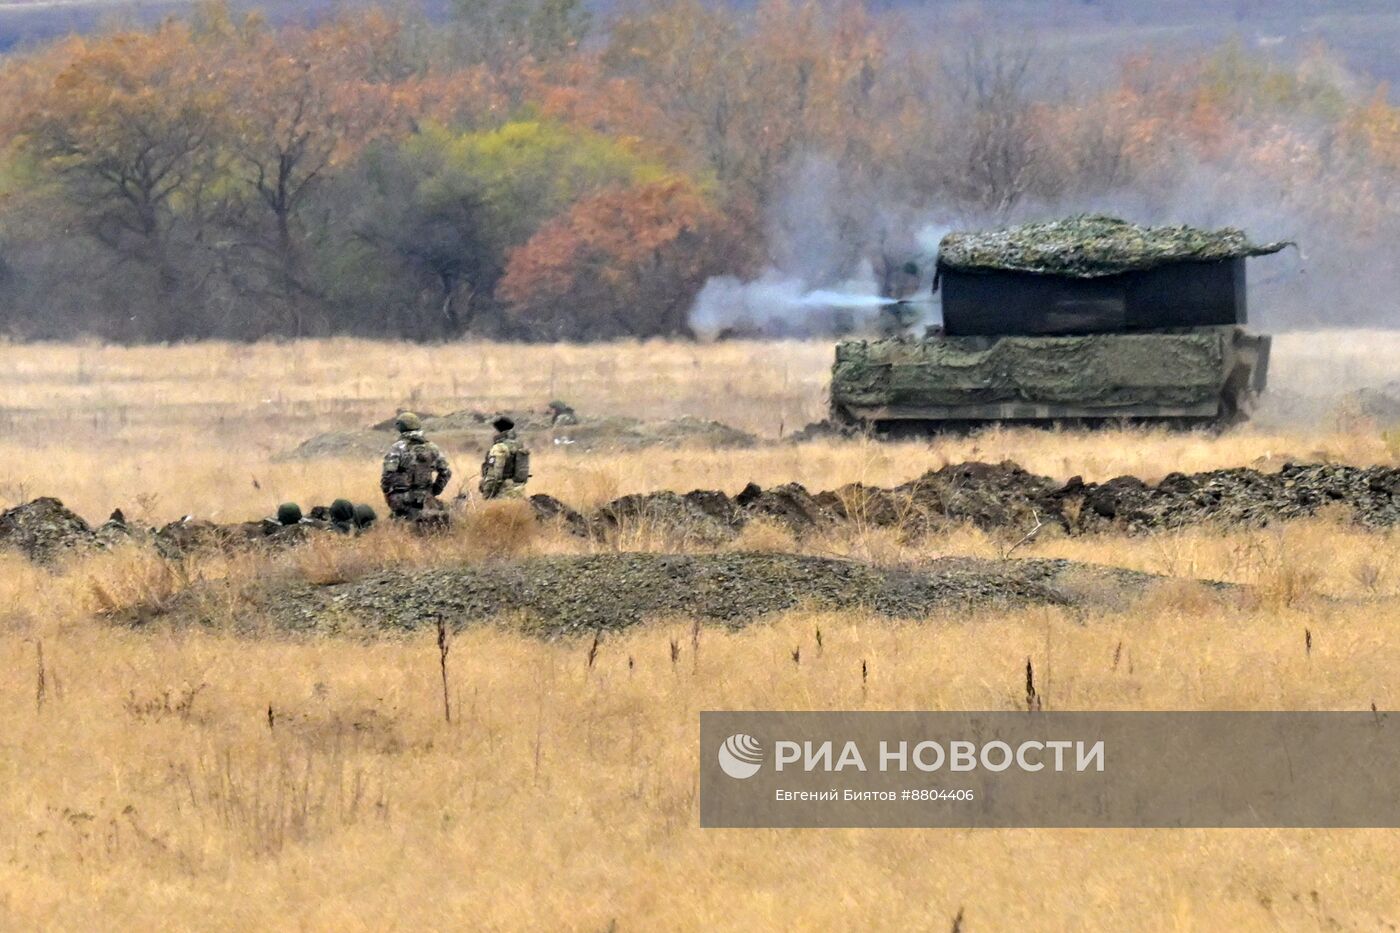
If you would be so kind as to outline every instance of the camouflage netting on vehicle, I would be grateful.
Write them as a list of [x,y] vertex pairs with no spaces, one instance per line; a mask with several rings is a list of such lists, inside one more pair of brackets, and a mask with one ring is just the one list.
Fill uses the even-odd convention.
[[940,243],[938,263],[941,268],[966,272],[1013,271],[1083,278],[1094,278],[1154,268],[1172,263],[1234,259],[1272,254],[1291,244],[1286,241],[1252,244],[1243,231],[1231,227],[1210,231],[1184,226],[1144,227],[1104,215],[1081,215],[1058,221],[1029,224],[997,231],[949,233]]
[[1006,403],[1061,404],[1111,409],[1136,405],[1183,406],[1202,404],[1217,398],[1224,376],[1230,329],[1209,329],[1190,333],[1048,337],[1001,337],[988,345],[986,338],[893,339],[844,342],[838,346],[831,391],[832,402],[854,408],[952,406]]

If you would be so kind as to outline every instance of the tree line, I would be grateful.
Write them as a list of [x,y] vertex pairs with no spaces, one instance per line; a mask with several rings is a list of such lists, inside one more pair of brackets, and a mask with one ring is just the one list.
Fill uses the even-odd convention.
[[601,24],[576,0],[459,0],[446,23],[370,8],[317,25],[276,26],[210,2],[156,27],[71,37],[0,62],[0,334],[16,339],[96,338],[128,342],[353,334],[429,340],[475,335],[536,341],[686,335],[693,296],[715,274],[749,275],[783,260],[804,223],[799,180],[816,171],[831,253],[821,259],[832,282],[865,264],[886,275],[919,247],[916,232],[929,217],[999,220],[1126,196],[1169,203],[1203,171],[1274,193],[1311,224],[1360,238],[1388,234],[1397,217],[1394,176],[1400,169],[1400,114],[1385,94],[1341,75],[1321,48],[1299,64],[1274,64],[1233,45],[1188,59],[1127,58],[1088,80],[1058,79],[1037,54],[972,38],[931,45],[859,3],[765,0],[742,12],[693,0],[644,0]]

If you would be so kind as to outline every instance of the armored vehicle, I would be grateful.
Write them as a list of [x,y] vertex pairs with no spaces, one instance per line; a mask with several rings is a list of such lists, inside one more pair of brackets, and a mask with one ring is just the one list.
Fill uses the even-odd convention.
[[[940,244],[933,285],[942,298],[942,325],[917,336],[904,332],[878,339],[848,339],[837,346],[830,393],[833,421],[882,431],[917,430],[991,422],[1098,422],[1116,419],[1163,420],[1177,424],[1230,423],[1246,416],[1252,400],[1266,388],[1270,337],[1247,332],[1245,259],[1276,252],[1288,243],[1253,244],[1237,229],[1207,231],[1184,227],[1142,228],[1108,216],[1084,216],[990,232],[948,234]],[[894,322],[907,322],[910,303],[898,302],[890,306]]]

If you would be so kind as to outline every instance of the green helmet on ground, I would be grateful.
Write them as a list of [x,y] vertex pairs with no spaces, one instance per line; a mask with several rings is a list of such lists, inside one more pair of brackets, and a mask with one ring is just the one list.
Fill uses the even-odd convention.
[[361,503],[354,506],[354,522],[357,527],[361,529],[367,528],[374,524],[377,518],[376,512],[370,505]]
[[350,522],[354,520],[355,514],[355,506],[350,500],[342,498],[338,498],[331,503],[329,510],[330,517],[332,521],[341,522]]
[[418,415],[410,411],[406,411],[398,414],[395,419],[395,426],[402,433],[422,430],[422,422]]
[[284,526],[294,525],[299,523],[302,519],[303,515],[301,508],[297,503],[291,502],[285,502],[278,506],[276,515],[278,523]]

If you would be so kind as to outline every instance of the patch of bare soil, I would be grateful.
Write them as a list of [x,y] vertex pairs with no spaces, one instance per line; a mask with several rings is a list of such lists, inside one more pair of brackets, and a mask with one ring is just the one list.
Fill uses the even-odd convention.
[[345,583],[320,586],[289,580],[251,584],[238,594],[227,594],[217,583],[190,590],[161,612],[133,613],[123,621],[198,624],[227,618],[228,605],[238,606],[235,624],[319,633],[408,630],[441,622],[460,628],[508,615],[542,636],[620,629],[650,620],[683,617],[738,627],[770,614],[792,609],[859,610],[897,618],[919,619],[940,610],[1044,604],[1077,607],[1125,605],[1160,579],[1147,574],[1056,560],[991,561],[956,558],[938,559],[916,569],[879,567],[858,562],[788,554],[730,553],[685,555],[627,553],[547,557],[425,570],[390,570]]

